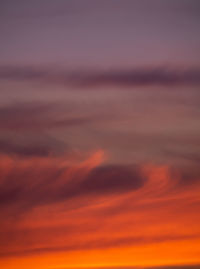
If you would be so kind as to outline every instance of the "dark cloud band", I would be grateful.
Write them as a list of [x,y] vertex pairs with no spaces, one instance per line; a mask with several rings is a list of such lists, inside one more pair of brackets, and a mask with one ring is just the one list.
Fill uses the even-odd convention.
[[136,68],[123,70],[93,71],[90,70],[84,71],[83,70],[73,71],[50,68],[21,67],[20,67],[2,66],[0,68],[0,80],[25,81],[40,82],[50,84],[57,84],[69,86],[74,87],[90,87],[94,88],[102,86],[117,86],[121,87],[148,86],[152,86],[156,85],[163,86],[178,85],[182,86],[187,85],[200,85],[200,68],[177,69],[160,67],[154,68]]

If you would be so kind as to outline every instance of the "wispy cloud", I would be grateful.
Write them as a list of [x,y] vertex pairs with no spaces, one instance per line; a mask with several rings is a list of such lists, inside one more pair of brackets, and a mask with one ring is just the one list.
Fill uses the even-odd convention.
[[[55,158],[51,157],[20,159],[2,156],[0,168],[1,177],[0,186],[1,230],[1,242],[0,253],[1,257],[31,255],[39,253],[81,251],[100,249],[106,249],[130,247],[165,243],[197,240],[199,236],[194,224],[193,230],[177,230],[177,225],[181,227],[182,221],[186,224],[193,222],[199,209],[198,201],[199,183],[188,185],[187,189],[182,187],[182,177],[178,178],[169,167],[156,167],[148,165],[135,166],[115,165],[106,165],[102,163],[104,158],[100,150],[86,160],[76,161],[64,156]],[[154,226],[156,222],[160,227],[156,234],[148,229]],[[171,225],[175,222],[176,224],[172,230],[166,229],[166,225]],[[193,212],[189,211],[192,204]],[[150,227],[147,229],[146,223]]]
[[[8,206],[13,204],[14,208],[18,204],[23,210],[45,204],[50,204],[69,200],[70,199],[78,197],[91,196],[100,196],[108,194],[112,195],[118,193],[132,191],[141,187],[144,183],[145,179],[140,172],[139,168],[118,165],[98,167],[88,171],[90,164],[84,166],[86,167],[79,166],[71,167],[67,165],[65,168],[62,164],[64,160],[62,156],[60,159],[50,158],[39,158],[32,162],[32,159],[26,160],[16,161],[17,167],[15,170],[15,161],[11,159],[10,160],[13,166],[6,178],[6,180],[2,182],[0,194],[1,192],[0,206]],[[35,161],[39,164],[35,168]],[[28,177],[29,181],[26,180],[25,173]],[[0,169],[4,169],[3,165]],[[31,182],[35,182],[33,186]]]

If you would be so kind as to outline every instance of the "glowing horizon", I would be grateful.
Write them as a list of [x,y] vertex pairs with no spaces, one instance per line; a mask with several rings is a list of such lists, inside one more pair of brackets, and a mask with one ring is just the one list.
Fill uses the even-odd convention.
[[0,229],[0,268],[6,269],[192,269],[200,268],[200,118],[200,60],[199,56],[200,40],[199,30],[200,22],[200,6],[197,0],[121,0],[73,0],[69,1],[57,0],[12,0],[0,2],[1,17],[0,36]]

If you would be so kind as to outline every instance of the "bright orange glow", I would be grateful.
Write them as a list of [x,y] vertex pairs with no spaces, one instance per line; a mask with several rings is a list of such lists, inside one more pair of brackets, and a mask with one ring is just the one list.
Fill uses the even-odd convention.
[[[101,192],[98,188],[93,194],[89,186],[82,185],[92,172],[104,161],[103,152],[99,151],[85,161],[75,161],[63,159],[46,158],[19,160],[1,156],[1,181],[2,187],[10,177],[14,168],[16,175],[23,173],[29,175],[33,181],[27,183],[28,177],[17,178],[22,186],[34,191],[34,197],[25,197],[17,202],[22,206],[25,198],[28,207],[19,212],[17,217],[11,215],[18,210],[17,204],[3,206],[1,226],[3,237],[1,248],[1,259],[0,264],[1,268],[12,269],[39,268],[43,269],[70,268],[88,268],[116,266],[154,266],[170,264],[191,264],[200,263],[200,226],[200,199],[199,194],[200,188],[198,184],[194,184],[189,187],[182,187],[177,173],[171,173],[169,167],[163,166],[144,165],[138,168],[140,175],[145,176],[145,182],[141,187],[123,192],[108,192],[104,186]],[[57,197],[55,193],[66,186],[71,188],[71,194],[66,190],[65,198],[61,199],[62,191]],[[52,181],[50,175],[55,171],[61,171],[57,179]],[[71,186],[72,179],[76,184]],[[46,199],[43,195],[47,195]]]
[[37,0],[0,0],[0,269],[200,269],[200,33],[200,0]]

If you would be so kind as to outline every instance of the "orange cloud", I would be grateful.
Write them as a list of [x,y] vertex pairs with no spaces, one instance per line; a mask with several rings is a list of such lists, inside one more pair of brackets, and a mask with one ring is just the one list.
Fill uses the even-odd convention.
[[142,165],[138,166],[106,165],[104,161],[104,151],[98,151],[86,160],[67,159],[63,157],[42,157],[23,159],[15,159],[5,156],[1,157],[0,173],[1,195],[0,203],[1,211],[1,242],[0,247],[1,267],[6,269],[17,268],[66,268],[73,266],[78,268],[83,266],[87,268],[115,266],[155,266],[168,264],[193,263],[200,263],[199,256],[200,233],[199,224],[200,218],[199,181],[194,182],[186,188],[183,184],[181,172],[175,171],[167,166]]

